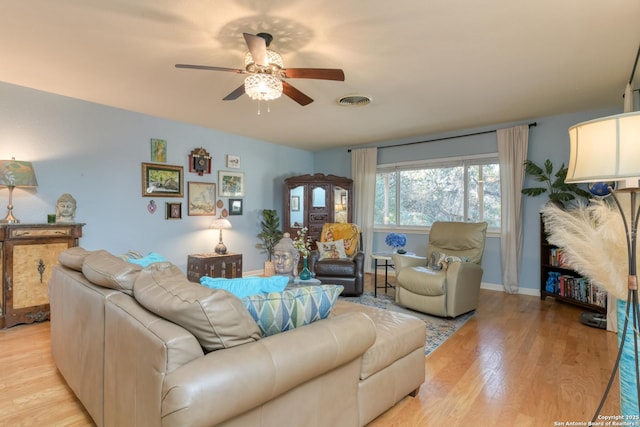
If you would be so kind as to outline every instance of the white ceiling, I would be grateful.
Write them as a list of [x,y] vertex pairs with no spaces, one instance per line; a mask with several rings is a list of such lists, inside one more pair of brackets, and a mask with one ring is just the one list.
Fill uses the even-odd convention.
[[[565,113],[620,106],[640,40],[640,0],[398,0],[393,2],[373,0],[0,0],[0,81],[295,147],[313,150],[408,138]],[[286,67],[343,68],[347,79],[343,82],[299,79],[287,80],[316,101],[304,108],[285,96],[270,103],[271,112],[257,115],[258,105],[245,95],[233,102],[221,99],[242,83],[244,76],[226,72],[175,69],[175,62],[241,68],[245,49],[242,33],[270,32],[275,37],[271,47],[282,54]],[[372,96],[374,102],[364,107],[340,107],[335,99],[348,93]]]

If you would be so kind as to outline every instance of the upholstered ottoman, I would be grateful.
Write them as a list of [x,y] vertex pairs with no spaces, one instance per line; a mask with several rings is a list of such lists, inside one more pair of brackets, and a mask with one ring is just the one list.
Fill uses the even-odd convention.
[[390,408],[406,396],[410,394],[414,396],[425,379],[425,356],[424,351],[426,335],[426,326],[424,321],[412,316],[340,300],[335,304],[331,315],[336,316],[350,312],[363,312],[372,319],[376,329],[376,339],[374,345],[369,348],[363,356],[359,387],[360,426],[365,425]]

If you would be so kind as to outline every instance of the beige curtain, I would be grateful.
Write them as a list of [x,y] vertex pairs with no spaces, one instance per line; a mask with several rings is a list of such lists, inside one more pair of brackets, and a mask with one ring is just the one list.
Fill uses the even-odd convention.
[[529,125],[522,125],[511,128],[497,130],[497,137],[501,187],[501,249],[502,279],[504,290],[508,293],[518,293],[519,285],[519,276],[521,264],[523,235],[522,214],[522,197],[521,190],[523,186],[525,174],[523,165],[527,155],[529,130]]
[[[375,185],[377,162],[377,148],[372,148],[356,149],[352,150],[352,176],[354,183],[354,222],[361,228],[365,255],[365,260],[369,260],[372,252],[373,242],[374,203],[375,195]],[[372,272],[371,262],[365,262],[365,272]]]

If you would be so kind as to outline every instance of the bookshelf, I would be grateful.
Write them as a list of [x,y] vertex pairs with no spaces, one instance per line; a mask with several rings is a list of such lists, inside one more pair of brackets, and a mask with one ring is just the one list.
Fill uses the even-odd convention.
[[580,306],[595,312],[606,313],[606,291],[594,284],[590,280],[571,269],[564,259],[562,249],[551,244],[547,240],[547,235],[544,227],[544,223],[541,216],[540,223],[540,296],[543,301],[549,296],[561,301]]

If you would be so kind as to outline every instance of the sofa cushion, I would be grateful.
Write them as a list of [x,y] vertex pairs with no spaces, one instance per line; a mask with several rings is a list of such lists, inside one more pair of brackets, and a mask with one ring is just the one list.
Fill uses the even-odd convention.
[[254,295],[243,298],[242,302],[257,324],[264,336],[272,335],[302,326],[327,317],[344,287],[340,285],[319,285],[317,286],[301,286],[274,293]]
[[446,269],[439,270],[435,270],[424,267],[403,268],[398,274],[397,280],[402,283],[402,287],[416,294],[430,296],[437,296],[444,295],[445,291],[446,275]]
[[153,263],[141,272],[134,284],[134,295],[138,302],[150,311],[185,328],[195,336],[206,352],[232,347],[259,340],[260,330],[239,299],[227,291],[211,289],[189,281],[179,268],[168,262]]
[[77,246],[65,250],[59,254],[58,260],[60,264],[64,266],[72,269],[78,271],[82,271],[82,267],[85,258],[94,252],[88,251],[81,247]]
[[239,298],[262,293],[279,292],[283,291],[289,282],[289,276],[280,276],[264,277],[252,276],[241,278],[228,279],[226,278],[213,278],[206,276],[201,276],[200,283],[204,286],[214,289],[223,289],[233,294]]
[[133,285],[139,273],[142,269],[140,266],[129,263],[115,256],[104,250],[100,250],[87,255],[84,260],[82,267],[82,271],[86,278],[93,283],[100,286],[117,290],[133,295]]
[[314,267],[314,271],[317,276],[328,277],[354,277],[356,274],[356,263],[350,259],[340,259],[338,260],[320,260],[315,263]]

